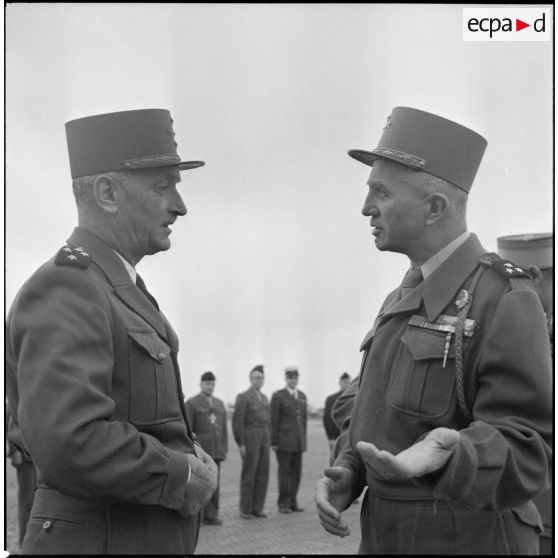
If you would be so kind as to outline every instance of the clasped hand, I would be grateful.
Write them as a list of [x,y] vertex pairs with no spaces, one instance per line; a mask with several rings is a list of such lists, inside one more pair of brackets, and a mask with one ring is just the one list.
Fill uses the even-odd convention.
[[184,503],[182,510],[183,515],[187,516],[197,514],[201,509],[211,498],[217,487],[218,479],[218,468],[214,461],[200,446],[196,445],[195,448],[196,455],[189,454],[186,456],[191,469],[190,479],[186,487]]

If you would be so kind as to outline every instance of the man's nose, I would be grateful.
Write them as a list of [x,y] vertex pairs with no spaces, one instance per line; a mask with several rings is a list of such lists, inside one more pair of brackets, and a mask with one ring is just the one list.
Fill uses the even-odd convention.
[[362,208],[362,213],[364,216],[371,217],[375,217],[379,215],[379,211],[377,207],[372,203],[371,197],[372,196],[368,195],[365,200],[364,204]]
[[187,214],[187,209],[185,204],[184,203],[182,198],[178,192],[175,192],[175,196],[173,200],[173,204],[171,209],[172,211],[180,216],[183,216]]

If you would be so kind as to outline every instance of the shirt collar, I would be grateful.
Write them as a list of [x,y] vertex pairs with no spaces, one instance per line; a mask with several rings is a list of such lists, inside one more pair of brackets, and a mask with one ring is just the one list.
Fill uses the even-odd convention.
[[123,264],[126,270],[135,284],[136,281],[137,273],[134,267],[122,256],[117,252],[113,250],[115,254],[119,257]]
[[444,261],[448,259],[451,254],[467,241],[470,235],[469,231],[465,231],[448,244],[423,264],[422,263],[421,269],[424,279],[434,272]]

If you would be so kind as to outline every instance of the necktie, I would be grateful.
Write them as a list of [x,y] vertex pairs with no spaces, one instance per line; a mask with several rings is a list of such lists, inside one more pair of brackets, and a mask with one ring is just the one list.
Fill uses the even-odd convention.
[[137,286],[140,290],[153,305],[158,311],[160,309],[156,300],[148,291],[143,280],[139,274],[137,274],[136,279],[136,284]]
[[403,279],[400,287],[401,291],[401,298],[403,298],[412,290],[419,284],[421,283],[423,279],[422,272],[420,266],[415,267],[410,269]]

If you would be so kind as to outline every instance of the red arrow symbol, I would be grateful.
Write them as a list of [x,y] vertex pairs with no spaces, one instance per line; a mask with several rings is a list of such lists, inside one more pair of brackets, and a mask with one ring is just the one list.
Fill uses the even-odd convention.
[[526,28],[530,26],[530,24],[526,23],[525,22],[521,20],[516,18],[516,31],[519,31]]

